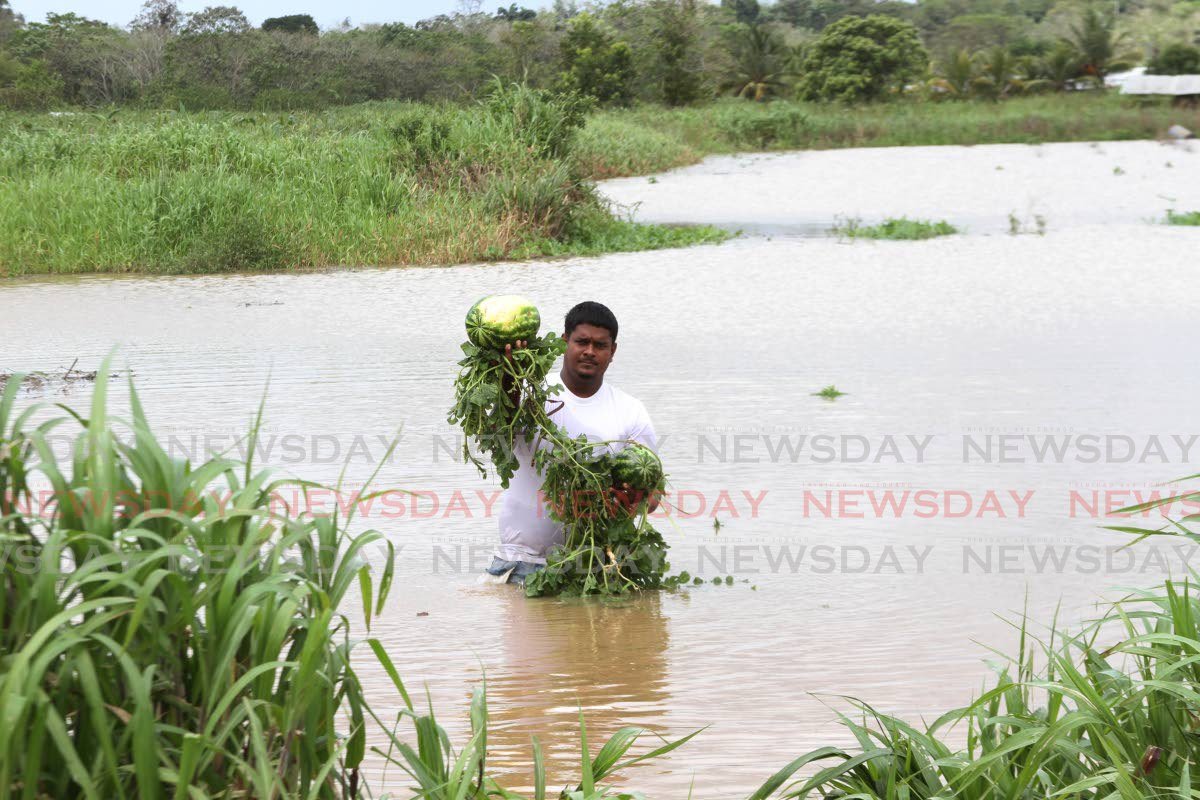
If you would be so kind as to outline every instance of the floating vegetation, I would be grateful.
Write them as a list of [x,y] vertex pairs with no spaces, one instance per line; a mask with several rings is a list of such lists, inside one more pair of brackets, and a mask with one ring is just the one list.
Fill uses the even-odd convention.
[[841,396],[845,395],[845,393],[837,389],[835,385],[830,384],[819,391],[813,393],[813,396],[817,396],[829,400],[834,400]]
[[1177,212],[1170,209],[1167,213],[1166,223],[1170,225],[1181,226],[1200,226],[1200,211],[1182,212]]
[[[22,389],[28,392],[47,392],[55,390],[65,393],[79,383],[95,383],[100,373],[96,371],[82,371],[74,369],[79,359],[75,359],[71,366],[61,373],[41,371],[19,372],[0,372],[0,391],[4,390],[10,381],[16,381]],[[113,373],[108,377],[119,377],[119,373]]]
[[847,219],[834,225],[831,231],[837,235],[853,239],[860,238],[882,240],[922,240],[955,234],[959,232],[957,228],[944,220],[935,221],[913,220],[903,217],[887,219],[877,225],[865,225],[858,219]]

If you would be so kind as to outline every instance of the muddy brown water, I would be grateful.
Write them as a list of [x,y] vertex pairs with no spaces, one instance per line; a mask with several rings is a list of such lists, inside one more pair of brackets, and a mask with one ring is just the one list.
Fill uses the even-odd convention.
[[[1010,622],[1026,605],[1033,620],[1077,622],[1095,614],[1098,598],[1186,571],[1191,554],[1166,542],[1117,551],[1125,538],[1099,529],[1104,502],[1115,508],[1167,480],[1200,471],[1194,359],[1197,231],[1153,226],[1134,215],[1124,221],[1060,226],[1043,236],[971,235],[914,243],[853,243],[824,239],[748,237],[717,246],[586,259],[434,269],[367,269],[300,275],[46,279],[0,283],[0,370],[95,368],[114,346],[116,368],[133,369],[150,418],[180,456],[233,446],[267,389],[263,460],[306,478],[333,483],[348,457],[347,485],[365,481],[397,429],[402,439],[376,482],[423,493],[359,512],[396,545],[400,564],[391,598],[371,633],[383,641],[415,696],[426,688],[455,741],[465,740],[469,691],[485,677],[492,720],[489,763],[513,787],[528,786],[532,734],[546,747],[553,788],[577,778],[579,713],[586,715],[591,746],[627,723],[673,738],[709,726],[672,756],[630,771],[623,784],[662,798],[744,796],[801,751],[851,740],[835,721],[850,695],[917,722],[970,699],[990,676],[988,646],[1011,651],[1017,638]],[[661,436],[677,510],[661,522],[677,570],[737,581],[611,603],[526,599],[510,588],[476,583],[496,535],[495,484],[454,459],[455,435],[445,421],[465,308],[490,291],[531,296],[554,326],[573,303],[590,297],[610,304],[622,323],[610,380],[644,401]],[[364,646],[356,663],[385,719],[400,703]],[[90,386],[53,384],[21,398],[86,403]],[[370,773],[377,791],[402,792],[409,782],[376,759]],[[812,395],[830,383],[848,394],[832,402]],[[124,409],[127,394],[118,384],[112,406]],[[364,636],[353,598],[348,618]]]

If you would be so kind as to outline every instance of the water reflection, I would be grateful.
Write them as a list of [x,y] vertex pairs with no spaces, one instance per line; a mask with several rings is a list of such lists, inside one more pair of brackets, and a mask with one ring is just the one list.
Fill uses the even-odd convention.
[[498,625],[503,628],[504,671],[488,675],[488,697],[490,710],[489,759],[508,784],[526,789],[533,782],[530,767],[531,737],[537,735],[545,752],[550,786],[579,779],[579,715],[581,708],[588,724],[588,737],[594,748],[623,725],[636,725],[658,731],[671,699],[667,681],[669,631],[659,595],[650,595],[622,601],[566,600],[526,600],[519,591],[498,586]]

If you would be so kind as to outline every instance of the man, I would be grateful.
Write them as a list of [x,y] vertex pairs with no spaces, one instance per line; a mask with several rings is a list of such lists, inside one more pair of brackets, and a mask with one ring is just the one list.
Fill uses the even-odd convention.
[[[546,409],[551,419],[575,438],[582,434],[595,441],[624,440],[637,442],[656,450],[655,432],[642,402],[602,380],[617,350],[618,323],[612,312],[599,302],[587,301],[577,305],[566,314],[563,337],[568,342],[560,375],[560,391],[548,399]],[[532,466],[533,447],[521,440],[515,452],[520,464],[501,500],[499,515],[500,543],[488,572],[498,580],[519,583],[546,564],[546,555],[553,546],[564,542],[563,526],[550,518],[548,505],[540,494],[542,477]],[[613,488],[618,501],[631,504],[639,498],[631,497],[627,486]],[[658,498],[649,498],[650,511],[658,506]],[[626,445],[608,445],[610,450],[617,451]],[[518,349],[526,344],[518,341]]]

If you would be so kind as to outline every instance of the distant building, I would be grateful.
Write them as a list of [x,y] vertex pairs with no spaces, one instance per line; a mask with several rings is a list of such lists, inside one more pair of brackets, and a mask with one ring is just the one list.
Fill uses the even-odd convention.
[[1110,75],[1106,81],[1106,85],[1118,87],[1123,95],[1172,96],[1174,104],[1194,106],[1200,103],[1200,75],[1156,75],[1146,74],[1144,66],[1128,72]]

